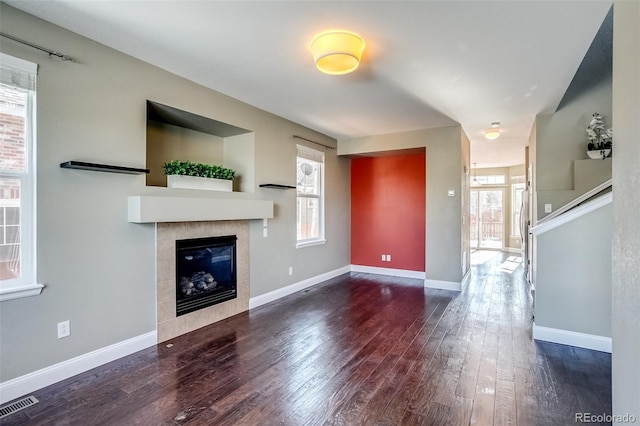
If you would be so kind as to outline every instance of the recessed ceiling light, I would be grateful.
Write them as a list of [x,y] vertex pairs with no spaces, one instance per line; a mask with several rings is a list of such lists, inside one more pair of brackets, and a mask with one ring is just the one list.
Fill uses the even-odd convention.
[[358,35],[349,31],[339,30],[330,30],[317,35],[311,42],[310,47],[317,69],[324,73],[332,75],[341,75],[349,73],[358,68],[365,45],[363,39]]

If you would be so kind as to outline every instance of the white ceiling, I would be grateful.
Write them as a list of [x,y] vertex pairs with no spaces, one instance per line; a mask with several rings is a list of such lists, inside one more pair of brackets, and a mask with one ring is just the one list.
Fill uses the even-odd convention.
[[[472,143],[472,159],[480,168],[521,164],[535,115],[555,110],[610,7],[611,1],[226,1],[127,1],[7,0],[8,4],[181,76],[328,135],[340,139],[450,125],[459,121]],[[367,44],[362,65],[355,73],[343,76],[325,76],[315,69],[308,46],[315,33],[334,28],[348,29],[361,35]],[[501,121],[503,135],[496,141],[486,141],[481,134],[494,121]],[[65,46],[46,46],[65,53]]]

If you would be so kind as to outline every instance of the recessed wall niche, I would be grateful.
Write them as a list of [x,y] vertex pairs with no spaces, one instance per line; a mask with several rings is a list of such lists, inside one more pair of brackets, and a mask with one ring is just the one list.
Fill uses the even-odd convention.
[[166,186],[166,179],[162,166],[166,161],[177,160],[221,165],[236,170],[236,177],[234,181],[234,191],[254,192],[255,148],[254,150],[255,137],[252,131],[151,101],[147,102],[146,166],[150,171],[146,178],[147,186]]

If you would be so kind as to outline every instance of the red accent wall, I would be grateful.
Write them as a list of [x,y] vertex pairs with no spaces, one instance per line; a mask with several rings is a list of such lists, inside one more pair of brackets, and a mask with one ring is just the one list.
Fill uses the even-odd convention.
[[[416,154],[368,158],[355,158],[351,160],[351,264],[359,265],[419,271],[425,271],[426,177],[426,158],[423,154]],[[391,254],[391,262],[381,261],[381,254]]]

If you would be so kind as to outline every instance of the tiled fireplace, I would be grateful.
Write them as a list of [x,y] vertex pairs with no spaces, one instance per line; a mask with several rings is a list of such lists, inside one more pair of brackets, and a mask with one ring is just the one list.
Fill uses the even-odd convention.
[[[156,224],[157,327],[158,343],[162,342],[248,310],[250,293],[249,238],[250,220],[270,219],[274,217],[273,201],[247,198],[246,194],[226,193],[222,199],[216,194],[186,197],[182,190],[163,189],[148,195],[136,195],[128,197],[128,221],[132,223],[147,224]],[[223,236],[236,236],[236,268],[237,297],[196,311],[176,316],[176,241],[181,240]]]
[[[249,222],[245,220],[221,220],[223,221],[171,222],[157,223],[157,248],[156,252],[157,268],[157,320],[158,342],[162,342],[245,311],[249,310]],[[176,316],[176,241],[188,239],[224,236],[236,236],[237,297],[184,315]]]

